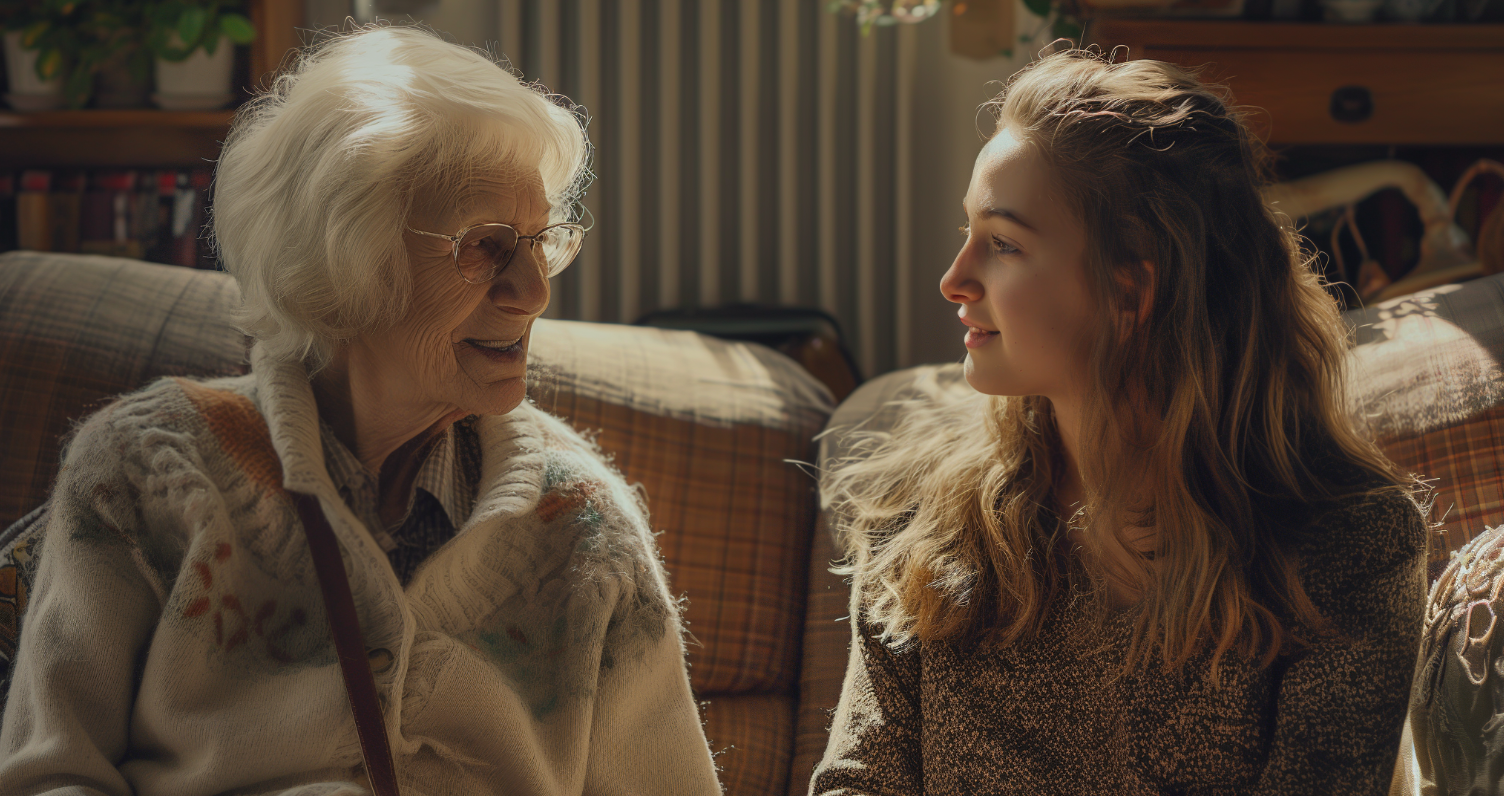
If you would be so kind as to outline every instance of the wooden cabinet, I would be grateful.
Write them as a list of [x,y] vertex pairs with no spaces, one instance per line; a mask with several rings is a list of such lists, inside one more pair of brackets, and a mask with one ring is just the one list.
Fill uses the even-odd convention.
[[[0,169],[39,167],[201,167],[217,156],[233,115],[231,110],[203,112],[177,112],[149,109],[91,110],[28,113],[0,110]],[[302,0],[252,0],[250,11],[259,34],[249,49],[249,85],[257,85],[299,45],[297,27],[302,21]]]
[[1322,144],[1345,143],[1449,145],[1468,144],[1504,144],[1504,25],[1340,24],[1182,21],[1138,19],[1100,19],[1092,26],[1091,39],[1105,48],[1127,44],[1131,58],[1150,58],[1204,68],[1203,77],[1230,86],[1237,104],[1258,108],[1250,122],[1256,131],[1275,144]]

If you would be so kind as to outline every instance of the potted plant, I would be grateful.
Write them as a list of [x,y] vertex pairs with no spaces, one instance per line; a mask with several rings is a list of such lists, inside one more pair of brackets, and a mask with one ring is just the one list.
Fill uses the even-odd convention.
[[172,110],[207,109],[222,107],[231,100],[230,80],[233,63],[233,44],[248,44],[254,39],[255,29],[244,13],[244,0],[158,0],[146,4],[147,31],[146,44],[155,57],[156,91],[152,98],[161,108]]
[[83,108],[94,93],[95,78],[113,70],[114,85],[134,84],[136,93],[144,95],[149,60],[140,40],[144,20],[140,3],[133,0],[40,0],[25,2],[0,2],[0,28],[5,31],[7,67],[11,85],[7,100],[20,110],[45,110],[65,105],[71,108]]
[[[9,104],[19,110],[49,110],[62,106],[62,69],[64,62],[64,53],[55,47],[43,51],[41,38],[47,27],[38,27],[39,22],[50,26],[51,20],[43,17],[48,8],[38,8],[29,3],[7,2],[0,5],[0,29],[3,33],[4,48],[9,86],[5,98]],[[55,17],[60,15],[54,13],[45,16]]]
[[145,105],[150,84],[151,54],[144,42],[146,23],[143,4],[136,0],[91,0],[92,9],[84,28],[87,43],[81,55],[80,67],[95,76],[94,105],[100,108],[140,107]]

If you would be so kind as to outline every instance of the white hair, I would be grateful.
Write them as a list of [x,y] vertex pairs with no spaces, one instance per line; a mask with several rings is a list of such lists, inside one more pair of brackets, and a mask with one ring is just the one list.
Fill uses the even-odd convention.
[[472,175],[503,170],[525,175],[535,164],[554,221],[576,221],[578,202],[590,177],[583,115],[565,100],[547,94],[541,86],[523,84],[509,69],[481,53],[443,40],[431,32],[411,27],[369,27],[336,36],[302,53],[295,66],[238,112],[217,166],[211,234],[225,267],[239,283],[243,302],[235,320],[278,360],[307,362],[314,370],[327,364],[337,344],[399,319],[412,292],[402,232],[419,191],[464,192]]

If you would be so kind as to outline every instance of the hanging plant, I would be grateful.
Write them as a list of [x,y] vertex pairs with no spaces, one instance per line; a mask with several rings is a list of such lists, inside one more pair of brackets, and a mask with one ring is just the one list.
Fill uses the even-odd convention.
[[833,0],[827,4],[827,10],[834,12],[842,12],[854,15],[865,32],[875,25],[883,26],[905,23],[918,23],[935,16],[940,10],[942,0]]
[[[922,22],[938,15],[942,5],[942,0],[834,0],[826,5],[829,11],[853,15],[865,33],[875,26]],[[1082,8],[1079,0],[1023,0],[1026,10],[1043,20],[1033,33],[1023,33],[1017,36],[1017,43],[1026,43],[1036,40],[1047,28],[1055,38],[1065,38],[1080,44],[1084,28]],[[952,14],[963,17],[975,6],[987,3],[998,3],[1004,6],[1002,12],[1012,17],[1012,0],[952,0]],[[1011,46],[1000,50],[999,54],[1011,57]]]

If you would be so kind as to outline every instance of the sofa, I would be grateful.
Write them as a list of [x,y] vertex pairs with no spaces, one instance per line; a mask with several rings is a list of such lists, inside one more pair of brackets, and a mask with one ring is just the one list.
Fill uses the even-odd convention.
[[[957,365],[923,366],[887,374],[864,385],[836,408],[827,389],[792,360],[763,346],[724,341],[691,332],[543,319],[537,325],[530,354],[528,398],[595,438],[628,480],[642,485],[675,595],[685,597],[690,676],[727,794],[803,794],[821,753],[844,671],[849,635],[846,585],[828,569],[838,556],[817,502],[817,464],[841,455],[851,427],[879,429],[893,420],[892,399],[915,395],[927,379],[964,390]],[[44,504],[57,469],[59,447],[70,426],[117,395],[163,377],[244,372],[246,341],[227,320],[238,293],[228,275],[98,256],[14,252],[0,255],[0,528],[10,527]],[[1488,526],[1504,523],[1504,276],[1402,298],[1348,316],[1358,330],[1352,406],[1370,424],[1392,458],[1416,472],[1437,478],[1438,515],[1450,505],[1432,553],[1433,577],[1456,549]],[[13,654],[33,559],[28,536],[0,537],[0,672]]]

